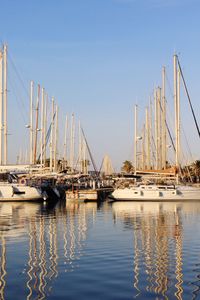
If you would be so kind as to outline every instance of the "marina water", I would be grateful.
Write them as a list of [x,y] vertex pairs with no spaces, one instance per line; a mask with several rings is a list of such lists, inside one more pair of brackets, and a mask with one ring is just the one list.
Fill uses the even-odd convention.
[[37,203],[0,203],[0,299],[122,299],[200,299],[200,202],[173,203],[143,202],[111,202],[106,201],[102,204],[70,202],[58,202],[53,206]]

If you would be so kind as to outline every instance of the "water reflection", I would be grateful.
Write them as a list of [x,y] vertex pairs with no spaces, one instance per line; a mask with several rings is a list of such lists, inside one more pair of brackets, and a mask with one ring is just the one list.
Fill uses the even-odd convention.
[[61,203],[57,202],[56,206],[47,207],[42,204],[24,203],[0,203],[0,299],[41,299],[65,297],[69,299],[93,299],[98,295],[107,295],[107,299],[130,299],[134,297],[141,299],[198,299],[199,295],[200,261],[200,242],[198,230],[194,231],[200,223],[200,203],[145,203],[117,202],[110,204],[105,202],[99,209],[96,203],[83,203],[73,202]]
[[[97,203],[92,203],[84,204],[71,202],[63,205],[59,204],[56,208],[49,209],[38,203],[4,203],[0,204],[0,243],[1,247],[0,252],[1,257],[0,264],[0,299],[7,299],[6,295],[8,286],[12,287],[12,274],[7,274],[7,263],[13,264],[13,257],[7,256],[7,246],[13,251],[12,255],[15,255],[15,243],[23,243],[21,250],[21,255],[23,255],[25,260],[24,264],[26,267],[20,265],[21,272],[24,276],[25,282],[21,288],[23,292],[26,288],[26,295],[22,298],[31,299],[44,299],[51,294],[53,283],[61,272],[71,272],[78,266],[78,262],[84,250],[84,243],[86,239],[88,229],[93,223],[97,208]],[[92,223],[90,220],[90,215],[92,215]]]
[[5,279],[6,273],[6,245],[5,238],[3,237],[1,237],[1,265],[0,282],[0,291],[1,299],[4,299],[4,292],[6,283]]
[[[133,229],[133,272],[134,276],[133,281],[133,286],[135,290],[135,297],[141,297],[145,290],[146,295],[154,293],[158,296],[162,296],[162,299],[183,299],[183,225],[182,218],[188,215],[200,213],[200,205],[196,203],[162,203],[154,202],[150,203],[138,202],[114,202],[112,206],[115,222],[122,221],[126,229]],[[195,290],[195,296],[193,299],[198,295]]]

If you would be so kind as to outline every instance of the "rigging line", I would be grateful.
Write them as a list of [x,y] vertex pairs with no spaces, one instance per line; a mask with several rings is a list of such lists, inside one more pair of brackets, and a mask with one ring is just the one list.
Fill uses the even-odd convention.
[[[186,168],[189,175],[190,181],[192,182],[191,172],[190,171],[188,165],[186,165],[185,168]],[[181,172],[182,180],[184,177],[184,173],[185,175],[184,168],[180,168]],[[183,158],[186,162],[186,159],[184,153],[182,153]]]
[[[26,104],[23,100],[24,97],[20,97],[21,99],[21,105],[28,115],[28,110],[26,106]],[[8,77],[10,80],[10,84],[12,82],[11,77],[8,71]],[[29,99],[29,94],[28,97]],[[26,92],[25,94],[27,94]]]
[[186,166],[187,171],[189,175],[190,181],[191,182],[192,182],[192,178],[190,170],[188,166]]
[[[165,123],[168,133],[168,134],[170,138],[174,151],[176,151],[172,135],[170,131],[169,125],[168,124],[166,120],[165,119]],[[173,92],[168,78],[167,73],[166,71],[166,80],[168,84],[169,89],[171,94],[172,100],[173,98]],[[166,102],[168,104],[167,98],[165,96]]]
[[74,169],[76,170],[77,167],[80,159],[79,160],[79,155],[78,158],[77,157]]
[[[9,83],[13,89],[13,92],[16,98],[16,100],[18,104],[18,105],[22,107],[17,95],[17,92],[16,94],[14,86],[10,78],[9,73],[8,75]],[[24,122],[24,124],[27,124],[26,118],[22,109],[20,111],[22,118]]]
[[[167,75],[167,71],[166,74],[166,78],[167,84],[169,88],[170,95],[173,102],[174,96],[173,89],[172,89],[169,79]],[[165,96],[166,102],[169,106],[169,100],[168,102],[166,97]],[[171,110],[169,110],[169,112],[172,116]]]
[[185,164],[186,163],[187,163],[188,160],[184,152],[181,153],[182,157],[182,166],[184,161]]
[[[153,131],[152,129],[152,134],[150,136],[150,143],[152,150],[152,154],[154,161],[155,159],[155,152],[154,152],[152,147],[154,147],[154,151],[156,147],[155,142],[155,140],[153,135]],[[152,105],[152,116],[153,118],[151,119],[154,119],[154,114],[155,116],[154,110]],[[153,93],[149,96],[153,98],[154,96],[154,91],[151,92]],[[153,104],[151,100],[150,101],[150,108],[152,104]],[[153,129],[153,125],[151,123],[151,125]]]
[[[169,79],[167,75],[167,71],[166,74],[166,80],[169,88],[170,94],[170,95],[173,101],[173,96],[174,98],[172,87],[171,87]],[[172,114],[172,111],[170,110],[169,103],[167,100],[167,99],[166,97],[166,102],[168,105],[168,109],[171,117]],[[170,117],[170,120],[167,122],[170,123],[170,126],[168,125],[170,127],[171,127],[171,123],[173,122],[171,119]],[[167,114],[169,115],[168,112]]]
[[175,147],[172,136],[170,130],[166,121],[165,121],[167,129],[170,139],[171,140],[174,151],[176,151]]
[[154,151],[156,147],[155,142],[154,136],[152,134],[151,139],[152,140],[151,144],[154,148]]
[[[44,153],[44,146],[46,146],[47,146],[50,136],[52,126],[52,122],[51,122],[48,129],[46,136],[46,144],[44,145],[44,143],[42,147],[43,151],[43,155]],[[53,117],[53,121],[54,121],[56,114],[56,112],[55,112]],[[40,160],[41,152],[38,157],[38,160]]]
[[[173,140],[169,127],[165,118],[165,124],[170,138],[174,151],[176,151],[176,150]],[[160,108],[163,113],[163,111],[162,106],[160,102],[159,100],[159,102]]]
[[[11,66],[13,67],[13,71],[14,70],[16,75],[24,90],[26,97],[30,98],[30,94],[18,70],[10,53],[10,50],[9,50],[7,55]],[[23,99],[23,97],[21,97],[21,105],[24,109],[26,112],[26,114],[29,114],[27,106],[27,104]]]
[[181,76],[183,83],[184,87],[189,103],[192,113],[196,127],[199,137],[200,139],[200,131],[196,117],[194,111],[191,101],[189,93],[187,87],[183,74],[182,70],[178,56],[177,55],[177,59],[179,68],[181,75]]
[[[65,140],[63,137],[64,135],[64,130],[59,134],[58,139],[58,143],[60,146],[58,147],[61,153],[61,148],[65,142],[63,143],[63,140]],[[61,125],[60,127],[60,124],[64,124],[64,113],[61,109],[59,116],[59,123],[58,128],[60,129]],[[60,130],[58,131],[60,132]]]
[[185,131],[183,127],[184,126],[181,126],[181,130],[183,133],[185,139],[189,154],[191,158],[192,160],[193,158],[192,153],[189,145],[187,137],[185,133]]
[[29,97],[29,93],[27,88],[22,78],[22,77],[19,72],[14,62],[14,61],[11,56],[10,51],[9,49],[8,56],[8,57],[12,65],[14,70],[15,70],[16,74],[18,77],[18,78],[22,85],[25,91],[27,96]]
[[[169,89],[172,99],[173,99],[174,95],[173,92],[169,79],[167,75],[167,71],[166,73],[166,79]],[[167,103],[167,100],[166,101]]]
[[92,163],[94,169],[96,173],[97,176],[98,174],[97,168],[95,163],[91,152],[87,141],[84,133],[83,128],[81,128],[82,133],[87,147],[89,153]]
[[[192,155],[191,150],[189,146],[188,141],[185,134],[184,128],[182,126],[182,130],[184,137],[185,138],[188,150],[189,153],[192,159]],[[173,92],[172,88],[170,84],[169,78],[168,77],[166,72],[166,77],[170,93],[172,98],[173,98]],[[167,98],[166,101],[167,103]]]
[[104,161],[104,159],[103,157],[99,171],[99,175],[102,170],[103,165]]

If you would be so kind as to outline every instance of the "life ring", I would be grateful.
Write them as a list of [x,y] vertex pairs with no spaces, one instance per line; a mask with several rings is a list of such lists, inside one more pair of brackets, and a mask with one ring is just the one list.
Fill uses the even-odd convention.
[[26,184],[26,180],[23,178],[22,177],[19,181],[20,184],[25,185]]

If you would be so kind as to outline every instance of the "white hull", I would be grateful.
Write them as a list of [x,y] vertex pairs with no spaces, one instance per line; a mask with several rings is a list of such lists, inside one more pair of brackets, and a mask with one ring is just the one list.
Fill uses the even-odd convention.
[[24,185],[16,184],[2,183],[4,184],[0,184],[0,202],[3,201],[34,201],[43,200],[43,198],[41,192],[37,188]]
[[157,187],[158,186],[141,186],[137,187],[127,188],[121,189],[117,189],[112,193],[112,197],[116,200],[133,201],[175,201],[200,200],[200,188],[183,186],[178,187],[174,188],[169,188],[161,186]]

